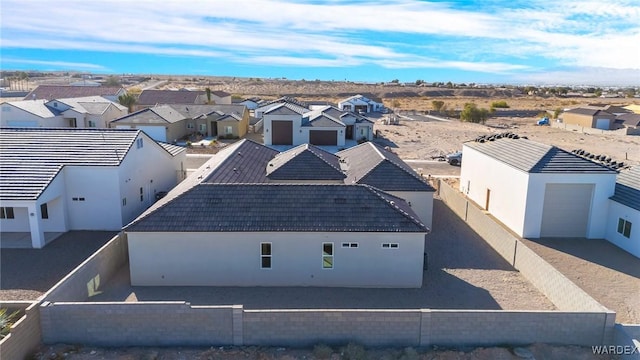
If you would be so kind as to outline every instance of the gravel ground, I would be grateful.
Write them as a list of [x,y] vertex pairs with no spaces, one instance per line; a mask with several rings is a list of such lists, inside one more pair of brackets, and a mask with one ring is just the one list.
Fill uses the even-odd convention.
[[47,291],[54,285],[116,234],[116,232],[94,231],[72,231],[64,234],[42,249],[0,249],[0,300],[12,301],[17,300],[35,300]]
[[607,308],[616,311],[616,322],[625,323],[640,324],[640,260],[610,243],[604,240],[570,239],[539,239],[534,241],[524,239],[524,243]]
[[416,289],[313,288],[297,287],[246,288],[242,287],[130,287],[128,267],[124,267],[116,277],[108,282],[100,295],[93,297],[90,301],[150,301],[157,300],[188,301],[195,305],[219,305],[242,304],[248,309],[291,308],[414,308],[461,309],[554,310],[554,305],[521,275],[497,254],[475,233],[440,201],[436,200],[434,204],[434,229],[428,240],[429,265],[422,288]]

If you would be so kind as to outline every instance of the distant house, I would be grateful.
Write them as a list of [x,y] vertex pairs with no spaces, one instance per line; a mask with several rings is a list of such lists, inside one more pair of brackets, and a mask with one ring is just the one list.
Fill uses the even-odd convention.
[[297,145],[308,143],[316,145],[345,146],[347,140],[371,140],[373,136],[373,122],[361,115],[341,110],[331,106],[327,106],[313,110],[309,110],[290,103],[281,103],[270,108],[263,114],[264,141],[265,145]]
[[604,110],[599,107],[589,106],[585,106],[568,110],[563,113],[562,118],[563,123],[577,125],[589,128],[595,128],[605,130],[610,130],[614,128],[615,115]]
[[174,90],[143,90],[140,94],[134,107],[134,110],[140,110],[158,105],[169,104],[195,105],[199,104],[202,105],[206,104],[207,100],[206,91]]
[[614,122],[617,128],[627,128],[627,134],[635,134],[640,135],[640,114],[632,113],[627,113],[616,116],[616,117]]
[[50,100],[68,98],[74,98],[98,96],[117,103],[119,96],[126,94],[126,90],[121,87],[93,86],[52,85],[39,85],[25,96],[24,100]]
[[[131,283],[135,286],[315,286],[378,287],[420,287],[422,283],[425,235],[430,231],[406,200],[373,186],[362,183],[345,184],[352,168],[344,168],[340,157],[308,144],[280,153],[263,145],[244,139],[222,150],[187,179],[125,228],[128,239]],[[354,167],[360,163],[355,152],[347,163]],[[412,173],[395,173],[413,178]]]
[[157,143],[142,132],[137,130],[77,129],[1,128],[0,136],[0,229],[4,245],[18,238],[27,238],[26,247],[41,248],[57,234],[71,230],[119,230],[156,201],[155,196],[158,192],[171,190],[184,176],[185,149],[177,146]]
[[622,170],[617,178],[614,195],[610,198],[608,219],[607,224],[606,239],[621,248],[639,258],[640,258],[640,166],[636,166],[628,170]]
[[248,110],[242,105],[195,105],[171,104],[156,106],[140,110],[114,120],[109,124],[113,128],[133,128],[142,130],[158,141],[172,142],[191,134],[198,133],[204,136],[235,137],[244,137],[248,131],[249,115]]
[[520,138],[495,137],[491,139],[479,139],[463,143],[463,157],[460,182],[460,190],[475,202],[520,236],[528,238],[553,237],[604,238],[606,233],[609,198],[614,194],[616,171],[555,147]]
[[248,110],[254,110],[258,108],[260,99],[255,98],[251,98],[249,99],[245,99],[238,102],[236,103],[238,104],[246,106]]
[[338,108],[342,110],[355,112],[356,113],[366,113],[371,112],[380,111],[385,107],[381,102],[375,101],[362,95],[358,94],[342,100],[338,104]]
[[65,98],[49,100],[28,100],[7,102],[0,104],[0,126],[7,127],[58,127],[81,128],[107,128],[110,121],[128,113],[127,108],[116,102],[108,100],[100,96],[91,96],[78,98]]
[[232,101],[231,94],[228,93],[223,91],[211,91],[211,104],[216,104],[220,105],[225,104],[232,104]]

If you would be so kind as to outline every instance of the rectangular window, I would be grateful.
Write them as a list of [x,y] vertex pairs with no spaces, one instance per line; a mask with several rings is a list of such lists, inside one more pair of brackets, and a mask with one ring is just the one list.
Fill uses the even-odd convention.
[[79,200],[80,201],[85,201],[85,198],[84,197],[80,197]]
[[13,207],[0,207],[0,218],[3,219],[13,219],[15,218],[14,214],[14,210]]
[[619,217],[617,232],[628,238],[630,238],[632,223],[624,219],[620,218]]
[[144,200],[143,189],[141,186],[139,189],[140,201],[143,202]]
[[261,268],[264,269],[270,269],[272,266],[272,244],[270,243],[262,243],[260,244],[261,250]]
[[187,129],[192,129],[194,128],[194,124],[192,123],[187,123]]
[[138,149],[142,148],[143,146],[143,138],[141,137],[136,140],[136,145]]
[[77,197],[73,197],[72,200],[73,201],[78,201],[78,198]]
[[126,198],[123,198],[122,201],[122,206],[126,206]]
[[322,246],[322,265],[323,269],[332,269],[334,264],[333,247],[333,243],[323,243]]
[[43,219],[47,219],[49,218],[48,213],[48,208],[46,203],[40,205],[41,218]]
[[229,135],[233,133],[233,127],[231,126],[226,126],[225,129],[225,134]]
[[399,244],[397,243],[382,243],[382,248],[387,249],[395,249],[399,248]]
[[358,248],[359,244],[357,243],[342,243],[342,247],[345,248]]
[[95,121],[91,120],[89,120],[89,127],[91,128],[95,128],[96,126],[96,125]]
[[200,132],[205,133],[207,132],[207,128],[206,124],[200,124]]

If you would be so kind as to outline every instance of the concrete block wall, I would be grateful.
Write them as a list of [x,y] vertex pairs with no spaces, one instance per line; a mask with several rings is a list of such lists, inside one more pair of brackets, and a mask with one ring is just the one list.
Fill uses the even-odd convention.
[[95,303],[55,303],[43,302],[40,308],[43,337],[43,343],[72,343],[102,346],[166,346],[189,345],[195,346],[216,345],[232,345],[233,339],[232,306],[203,306],[193,307],[184,302]]
[[7,308],[13,311],[20,309],[24,309],[24,315],[17,321],[13,325],[10,330],[10,334],[0,341],[0,359],[5,360],[21,360],[27,358],[37,349],[41,342],[40,314],[37,301],[33,303],[17,302],[3,302],[0,302],[0,308]]
[[372,346],[399,345],[418,346],[420,339],[421,315],[420,310],[319,310],[244,310],[244,345],[253,345],[309,346],[320,343],[333,344],[342,344],[352,341],[365,345]]
[[440,197],[454,213],[464,220],[466,220],[466,216],[467,202],[465,198],[459,196],[459,191],[454,189],[448,184],[441,179],[439,179],[438,194]]
[[[469,225],[499,254],[508,262],[513,265],[516,248],[518,242],[517,238],[504,228],[498,224],[470,201],[464,199],[458,192],[457,196],[465,200],[467,205],[467,215],[466,220]],[[449,187],[447,191],[456,191]]]
[[128,252],[126,236],[123,232],[115,236],[100,249],[81,264],[64,278],[43,296],[44,301],[79,301],[86,300],[91,295],[90,291],[99,292],[101,284],[105,284],[128,260]]

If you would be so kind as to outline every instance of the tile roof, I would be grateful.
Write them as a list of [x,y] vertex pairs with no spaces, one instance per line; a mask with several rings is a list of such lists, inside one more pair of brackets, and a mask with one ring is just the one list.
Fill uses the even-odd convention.
[[340,168],[339,158],[335,155],[323,150],[316,146],[308,144],[303,144],[276,155],[268,164],[266,170],[267,177],[272,180],[341,180],[346,177]]
[[161,147],[167,151],[170,155],[175,156],[183,152],[186,152],[186,148],[176,145],[164,142],[156,141]]
[[248,139],[243,139],[223,149],[205,164],[211,168],[209,172],[203,175],[203,182],[210,183],[226,184],[231,183],[265,183],[269,181],[266,175],[267,164],[279,153],[277,151]]
[[213,105],[207,104],[167,104],[172,108],[176,110],[186,118],[190,118],[194,119],[204,115],[207,116],[216,112],[220,115],[235,113],[242,116],[246,110],[245,105],[235,104],[217,104]]
[[219,121],[230,120],[241,121],[243,120],[242,116],[236,113],[233,113],[229,114],[225,114],[221,116],[218,120]]
[[140,94],[137,103],[139,105],[173,104],[194,104],[199,96],[206,95],[205,91],[172,90],[143,90]]
[[180,112],[167,105],[160,105],[149,108],[146,108],[124,116],[114,120],[110,123],[124,123],[147,124],[156,124],[175,123],[186,119]]
[[467,146],[519,170],[530,173],[617,173],[607,167],[553,146],[539,143],[526,139],[519,138],[517,139],[502,137],[493,141],[486,141],[482,142],[474,141],[465,142],[463,146]]
[[[211,95],[212,94],[218,97],[222,98],[231,96],[231,94],[224,91],[217,90],[215,91],[211,91]],[[206,94],[206,91],[205,92]]]
[[619,203],[634,209],[640,211],[640,166],[635,166],[628,170],[622,170],[617,177],[614,196],[610,198]]
[[598,115],[611,116],[616,116],[604,110],[603,111],[601,107],[588,106],[584,106],[565,111],[564,113],[577,114],[592,116]]
[[338,126],[345,127],[346,125],[341,121],[325,113],[318,113],[312,112],[306,114],[302,121],[302,126],[307,127],[334,127]]
[[225,231],[240,232],[270,231],[313,232],[404,232],[425,233],[430,232],[403,200],[392,196],[366,185],[270,184],[211,184],[201,183],[185,192],[180,196],[163,203],[158,202],[124,229],[130,232],[221,232]]
[[124,158],[139,133],[139,130],[93,129],[54,129],[32,128],[0,128],[0,200],[32,200],[37,198],[63,166],[118,166]]
[[42,118],[53,118],[57,116],[62,112],[46,105],[49,100],[33,100],[13,101],[3,104],[4,107],[10,105]]
[[51,100],[55,99],[72,98],[92,96],[117,96],[121,91],[124,92],[124,89],[120,87],[94,86],[81,86],[59,85],[40,85],[25,96],[24,100],[33,100],[35,95],[35,100],[42,99]]
[[77,111],[81,112],[85,112],[91,114],[103,114],[110,106],[114,106],[121,110],[127,110],[126,106],[123,106],[116,102],[113,102],[100,96],[87,96],[89,97],[67,98],[60,98],[54,99],[61,103],[65,104],[73,108]]
[[[273,113],[276,114],[280,114],[284,109],[288,109],[298,114],[302,115],[310,111],[309,110],[309,109],[290,103],[278,103],[269,108],[265,111],[264,110],[263,114],[269,114]],[[266,105],[269,106],[271,105]]]
[[346,184],[358,183],[359,184],[367,184],[386,191],[436,191],[428,184],[408,165],[400,159],[397,155],[383,149],[377,145],[371,142],[364,143],[337,153],[341,160],[342,169],[346,172],[347,176],[345,180]]
[[616,116],[616,121],[621,120],[624,125],[631,126],[640,126],[640,114],[632,113],[628,113],[620,115]]

